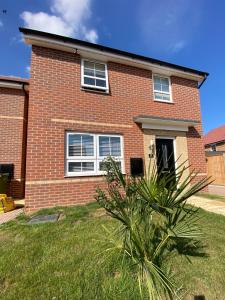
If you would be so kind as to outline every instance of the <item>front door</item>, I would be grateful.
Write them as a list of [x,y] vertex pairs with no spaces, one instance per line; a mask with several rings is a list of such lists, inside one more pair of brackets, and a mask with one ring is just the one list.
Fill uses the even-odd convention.
[[[174,150],[174,146],[173,139],[165,138],[157,138],[156,141],[156,150],[157,166],[160,177],[161,176],[165,175],[163,174],[174,173],[175,176],[175,163]],[[174,175],[174,179],[175,181],[175,177]]]

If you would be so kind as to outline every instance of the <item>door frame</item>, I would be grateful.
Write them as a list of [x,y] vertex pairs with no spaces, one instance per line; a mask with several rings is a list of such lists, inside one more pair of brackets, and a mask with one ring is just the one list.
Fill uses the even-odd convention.
[[175,172],[176,174],[177,162],[177,158],[176,143],[176,137],[172,136],[164,136],[156,135],[155,137],[155,141],[158,139],[166,139],[173,140],[173,144],[174,156]]

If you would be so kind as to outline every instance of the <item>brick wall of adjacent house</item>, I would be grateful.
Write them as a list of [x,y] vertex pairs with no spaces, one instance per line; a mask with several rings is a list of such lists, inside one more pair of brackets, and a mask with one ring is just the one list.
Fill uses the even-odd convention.
[[[100,133],[107,133],[122,134],[124,138],[124,148],[126,172],[129,173],[130,165],[130,157],[144,157],[143,133],[139,125],[133,123],[133,117],[139,115],[153,115],[161,117],[197,120],[201,122],[199,95],[196,81],[175,77],[171,77],[173,99],[174,103],[162,103],[153,101],[152,79],[151,71],[108,61],[108,70],[110,94],[103,94],[82,90],[80,84],[81,80],[80,63],[80,55],[34,46],[32,47],[32,54],[29,105],[29,114],[27,154],[26,191],[26,205],[28,211],[55,205],[66,205],[78,203],[84,203],[93,199],[96,186],[102,185],[102,178],[98,176],[88,177],[65,178],[64,168],[65,146],[65,131]],[[199,169],[202,174],[206,172],[201,135],[202,131],[201,124],[188,132],[187,137],[188,142],[189,160],[193,167]]]
[[12,179],[9,190],[8,189],[8,194],[16,198],[23,198],[24,196],[25,161],[26,131],[27,105],[28,101],[24,91],[18,89],[6,88],[0,87],[0,131],[1,135],[0,156],[0,163],[9,164],[14,164],[14,179]]

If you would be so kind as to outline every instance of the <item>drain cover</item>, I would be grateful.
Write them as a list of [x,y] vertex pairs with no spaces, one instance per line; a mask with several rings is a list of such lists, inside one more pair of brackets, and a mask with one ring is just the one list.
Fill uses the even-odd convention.
[[54,222],[58,221],[59,215],[60,214],[52,214],[50,215],[46,215],[36,216],[32,217],[30,221],[29,220],[28,224],[37,224],[41,223]]

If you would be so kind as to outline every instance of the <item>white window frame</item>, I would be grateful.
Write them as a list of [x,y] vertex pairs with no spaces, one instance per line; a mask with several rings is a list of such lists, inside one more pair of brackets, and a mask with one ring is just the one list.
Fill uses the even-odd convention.
[[[81,58],[81,86],[84,87],[97,90],[101,90],[107,92],[109,91],[108,76],[108,72],[107,63],[99,61],[90,60],[90,59],[83,58],[82,60]],[[84,75],[84,62],[87,61],[96,64],[101,64],[105,65],[105,78],[102,78],[94,76],[90,76]],[[95,79],[104,80],[106,83],[106,87],[97,86],[89,85],[84,83],[84,78],[85,76],[91,78]]]
[[99,141],[99,137],[103,136],[112,137],[118,137],[120,138],[121,156],[114,157],[115,161],[120,161],[121,163],[121,170],[123,174],[125,172],[124,163],[124,149],[123,136],[121,135],[103,134],[98,134],[97,137],[97,169],[99,174],[105,174],[105,171],[100,171],[100,163],[107,157],[103,156],[100,156]]
[[[96,158],[96,138],[94,134],[89,133],[71,132],[67,132],[66,135],[66,175],[69,176],[85,176],[94,175],[96,172],[96,162],[95,164]],[[69,156],[69,136],[71,135],[88,135],[93,136],[94,151],[94,155],[92,156]],[[93,171],[79,172],[69,172],[69,163],[72,162],[94,162],[94,169]]]
[[[152,75],[153,93],[153,97],[154,101],[166,103],[173,103],[172,94],[171,80],[169,76],[165,76],[161,74],[154,74]],[[158,77],[168,79],[169,85],[169,92],[165,92],[157,90],[155,90],[154,79],[156,77]],[[164,100],[156,99],[155,97],[155,93],[166,94],[164,95],[169,95],[170,99],[168,100]]]
[[[116,161],[120,161],[121,163],[121,169],[122,173],[125,173],[124,154],[124,143],[123,136],[118,134],[98,134],[83,132],[66,132],[66,143],[65,148],[66,146],[65,153],[66,151],[65,164],[65,176],[72,177],[88,176],[103,175],[107,172],[99,170],[100,164],[106,157],[102,156],[100,156],[99,151],[99,137],[101,136],[112,137],[120,137],[121,156],[115,158]],[[84,157],[69,156],[69,136],[71,135],[88,135],[93,136],[94,148],[94,155],[92,156],[82,156]],[[93,162],[94,164],[94,169],[93,171],[79,172],[69,172],[69,163],[71,162]]]

